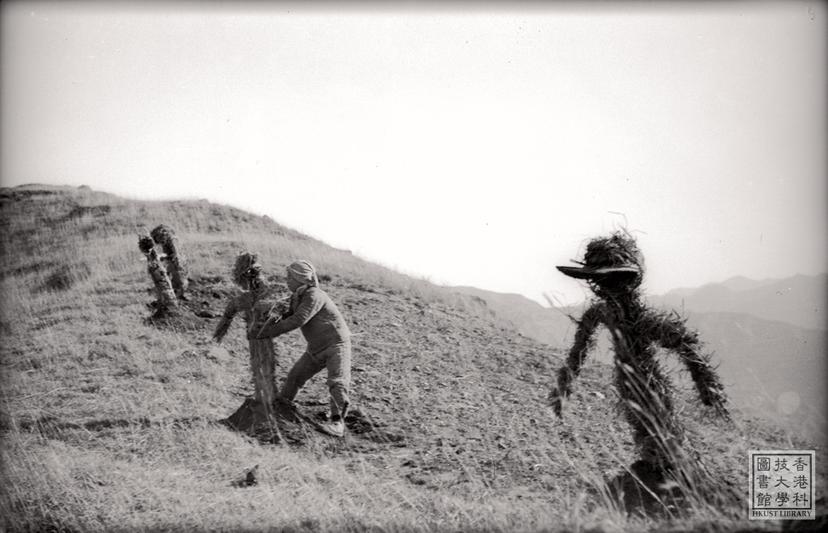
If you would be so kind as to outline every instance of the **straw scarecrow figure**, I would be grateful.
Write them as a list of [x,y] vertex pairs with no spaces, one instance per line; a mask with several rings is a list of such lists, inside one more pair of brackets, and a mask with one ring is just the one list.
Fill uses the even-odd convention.
[[[214,331],[213,338],[216,342],[221,342],[228,330],[235,315],[241,313],[248,330],[257,329],[263,324],[274,310],[265,300],[271,299],[271,289],[267,285],[263,277],[261,265],[256,254],[245,252],[237,256],[233,270],[233,281],[244,291],[228,302],[222,317]],[[273,340],[250,338],[249,344],[254,390],[254,400],[262,406],[269,413],[276,397],[275,374],[275,354]]]
[[728,418],[724,388],[711,364],[709,355],[701,353],[698,334],[688,328],[678,314],[659,312],[645,306],[639,289],[644,273],[643,258],[634,239],[629,235],[617,232],[608,237],[596,238],[588,243],[583,263],[578,267],[558,266],[559,270],[569,276],[586,281],[596,297],[579,322],[573,344],[564,367],[559,370],[556,384],[549,393],[549,400],[557,415],[561,417],[563,400],[572,393],[572,382],[578,375],[588,352],[594,345],[596,328],[602,324],[610,331],[615,355],[615,381],[624,414],[633,431],[635,442],[640,451],[642,460],[652,469],[669,470],[676,466],[682,456],[683,431],[675,416],[671,384],[655,357],[656,345],[675,352],[688,370],[703,404],[712,408],[719,417]]
[[175,295],[180,299],[186,299],[185,293],[188,287],[188,266],[186,256],[179,251],[178,246],[178,240],[172,228],[162,224],[152,230],[151,236],[155,243],[161,246],[164,254],[162,258],[166,264],[166,266]]
[[154,240],[148,235],[141,235],[138,242],[139,248],[146,258],[147,262],[147,269],[150,276],[153,281],[157,299],[156,306],[156,314],[161,315],[170,311],[178,307],[178,302],[166,270],[160,259],[156,250]]

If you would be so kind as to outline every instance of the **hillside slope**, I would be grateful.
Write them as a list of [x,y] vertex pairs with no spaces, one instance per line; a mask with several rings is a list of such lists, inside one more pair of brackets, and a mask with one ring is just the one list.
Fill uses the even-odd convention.
[[[601,479],[619,473],[634,459],[628,429],[617,416],[608,368],[587,363],[562,421],[554,418],[544,401],[552,376],[561,363],[560,354],[504,325],[480,302],[366,262],[263,218],[207,202],[138,202],[84,189],[32,187],[1,190],[0,198],[2,317],[0,425],[3,440],[0,509],[5,529],[81,531],[141,530],[434,531],[481,530],[509,531],[734,529],[747,520],[739,497],[726,503],[711,493],[712,509],[705,504],[655,517],[625,516],[594,491]],[[354,333],[353,399],[361,421],[342,442],[308,431],[292,445],[266,445],[217,424],[251,393],[244,328],[235,323],[221,347],[208,341],[216,316],[234,290],[228,276],[236,252],[247,249],[260,253],[271,284],[282,287],[284,266],[297,257],[317,264],[324,286],[343,311]],[[168,329],[147,323],[150,282],[136,245],[135,225],[175,227],[191,266],[191,306],[202,310],[187,329]],[[788,447],[783,434],[738,416],[734,426],[713,422],[683,394],[678,402],[693,451],[724,481],[745,494],[743,463],[748,449]],[[278,375],[282,377],[303,348],[298,333],[277,339]],[[300,393],[300,407],[311,414],[328,401],[322,375]],[[258,485],[238,489],[232,482],[258,464]]]
[[568,344],[574,334],[575,325],[565,312],[557,309],[546,308],[522,295],[501,293],[479,289],[474,287],[455,286],[450,289],[461,294],[473,296],[481,300],[500,318],[504,320],[521,334],[554,347],[562,348]]

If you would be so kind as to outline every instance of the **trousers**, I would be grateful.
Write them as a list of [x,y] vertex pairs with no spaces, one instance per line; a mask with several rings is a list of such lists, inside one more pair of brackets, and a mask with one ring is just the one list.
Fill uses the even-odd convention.
[[349,339],[334,344],[316,352],[307,351],[298,359],[289,372],[281,391],[280,398],[285,401],[292,402],[295,398],[298,392],[307,381],[323,369],[327,369],[327,383],[330,395],[330,411],[331,417],[345,417],[349,403],[349,392],[351,375],[351,344]]

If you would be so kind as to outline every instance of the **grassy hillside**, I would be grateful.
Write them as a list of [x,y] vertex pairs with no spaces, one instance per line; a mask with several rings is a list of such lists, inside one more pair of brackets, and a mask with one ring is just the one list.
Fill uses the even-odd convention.
[[[629,431],[619,418],[607,367],[588,363],[562,420],[556,420],[544,400],[561,355],[501,323],[480,301],[374,265],[260,217],[208,202],[138,202],[84,189],[29,187],[2,190],[0,194],[0,285],[2,289],[0,428],[2,439],[1,528],[11,531],[131,531],[135,530],[318,531],[719,531],[753,527],[746,519],[746,454],[749,449],[814,447],[814,443],[792,442],[784,434],[738,416],[733,425],[715,422],[683,392],[677,404],[689,433],[689,450],[719,481],[692,493],[682,505],[652,515],[628,514],[605,496],[602,480],[622,473],[634,458]],[[301,257],[317,265],[325,288],[342,309],[354,333],[353,396],[359,419],[342,442],[307,429],[289,444],[267,445],[218,425],[252,392],[242,327],[236,323],[220,347],[208,340],[216,319],[193,317],[188,329],[159,328],[147,323],[150,282],[136,244],[135,226],[161,223],[175,227],[191,266],[191,306],[216,316],[234,290],[228,277],[235,253],[247,249],[260,253],[272,284],[282,287],[284,266]],[[278,375],[282,376],[303,350],[297,333],[277,339]],[[310,413],[323,409],[328,397],[320,375],[300,395],[300,408]],[[242,488],[233,483],[258,464],[258,485]],[[819,494],[825,494],[824,453],[818,450]]]

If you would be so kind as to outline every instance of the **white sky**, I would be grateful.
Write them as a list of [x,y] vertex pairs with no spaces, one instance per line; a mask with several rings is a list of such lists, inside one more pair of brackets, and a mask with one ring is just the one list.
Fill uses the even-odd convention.
[[648,289],[654,294],[742,275],[758,278],[820,273],[828,269],[826,242],[826,7],[820,2],[597,4],[566,3],[413,5],[326,4],[313,10],[289,3],[212,4],[147,2],[143,4],[2,2],[2,185],[36,182],[81,185],[136,198],[203,198],[251,210],[366,258],[438,282],[520,293],[540,301],[545,291],[568,303],[583,298],[585,289],[553,268],[581,255],[585,240],[623,225],[637,234],[648,264]]

